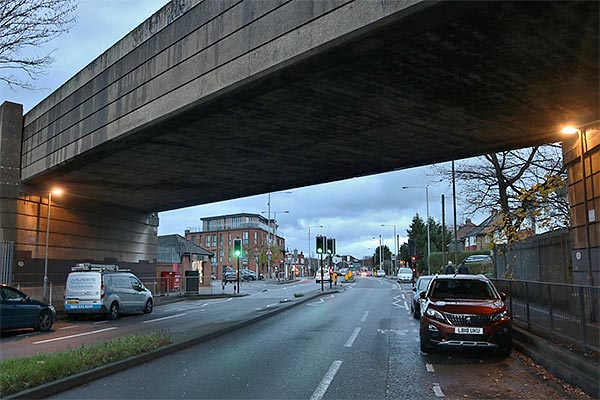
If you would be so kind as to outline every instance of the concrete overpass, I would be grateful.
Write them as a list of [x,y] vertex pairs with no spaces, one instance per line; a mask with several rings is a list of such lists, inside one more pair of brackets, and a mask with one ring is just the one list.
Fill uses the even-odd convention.
[[190,0],[171,2],[112,47],[21,118],[19,107],[5,102],[2,113],[2,172],[2,238],[15,241],[17,257],[35,267],[45,244],[46,193],[53,184],[63,186],[70,195],[57,200],[57,211],[51,252],[56,260],[107,259],[135,263],[153,258],[157,223],[154,212],[422,165],[561,140],[559,128],[567,120],[581,127],[599,121],[599,8],[597,2],[531,2],[315,1]]

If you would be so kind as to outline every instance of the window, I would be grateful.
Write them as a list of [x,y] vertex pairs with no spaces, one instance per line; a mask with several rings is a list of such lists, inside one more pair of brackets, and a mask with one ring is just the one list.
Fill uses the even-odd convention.
[[219,244],[222,248],[223,246],[223,235],[221,232],[219,235]]
[[217,245],[217,234],[212,234],[211,236],[212,242],[213,243],[211,243],[213,247],[216,247]]
[[206,241],[205,243],[206,247],[211,247],[210,239],[210,235],[208,233],[206,236]]
[[254,245],[257,245],[258,243],[258,232],[256,231],[254,231]]
[[242,234],[242,242],[244,245],[248,245],[249,233],[248,231],[243,231]]
[[232,235],[230,231],[228,234],[228,245],[231,246],[232,244]]
[[222,247],[219,252],[219,262],[223,262],[224,253],[224,249]]

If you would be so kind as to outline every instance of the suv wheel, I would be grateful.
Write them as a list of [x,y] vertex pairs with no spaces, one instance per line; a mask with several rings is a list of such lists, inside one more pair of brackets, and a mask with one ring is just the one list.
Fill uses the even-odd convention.
[[503,345],[497,349],[495,350],[495,354],[501,357],[505,358],[510,356],[512,345],[511,347],[511,342],[508,343]]
[[146,314],[148,314],[152,313],[153,309],[153,303],[152,299],[148,299],[147,301],[143,312]]
[[109,309],[109,319],[114,320],[118,318],[119,316],[119,305],[116,301],[112,303]]

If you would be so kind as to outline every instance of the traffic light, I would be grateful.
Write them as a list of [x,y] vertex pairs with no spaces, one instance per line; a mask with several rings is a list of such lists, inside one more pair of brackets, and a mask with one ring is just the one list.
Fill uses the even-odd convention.
[[412,256],[411,259],[412,262],[414,263],[416,260],[416,256]]
[[331,238],[332,239],[327,239],[327,245],[326,252],[329,254],[335,254],[335,239]]
[[325,251],[326,237],[324,236],[317,236],[316,239],[316,252],[319,254],[323,254]]
[[242,240],[238,238],[234,239],[233,255],[236,257],[240,257],[242,254]]

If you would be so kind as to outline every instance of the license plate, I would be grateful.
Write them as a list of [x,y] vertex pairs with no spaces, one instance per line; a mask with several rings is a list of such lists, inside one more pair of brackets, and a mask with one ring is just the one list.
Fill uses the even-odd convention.
[[71,305],[78,304],[79,304],[79,301],[77,300],[67,300],[67,302],[66,303]]
[[456,327],[455,329],[455,333],[458,334],[483,334],[483,328],[465,327]]

